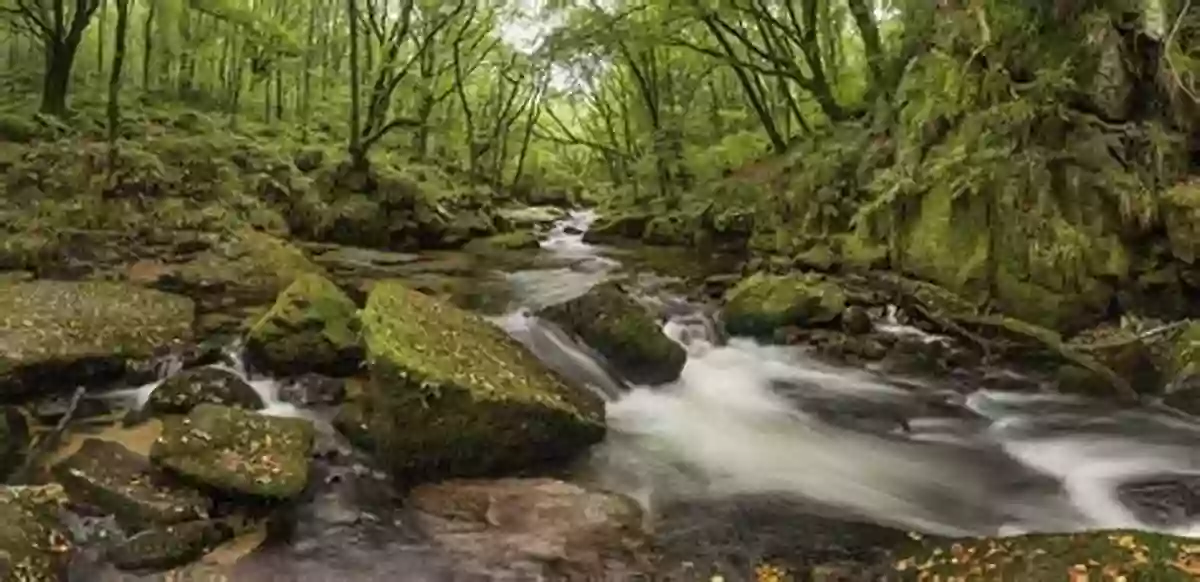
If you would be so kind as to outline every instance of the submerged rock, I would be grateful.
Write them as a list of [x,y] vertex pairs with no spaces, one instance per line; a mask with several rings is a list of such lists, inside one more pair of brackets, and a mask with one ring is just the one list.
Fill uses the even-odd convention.
[[301,493],[308,483],[308,471],[314,435],[311,423],[307,420],[264,416],[234,408],[202,403],[184,418],[168,418],[164,423],[164,432],[151,451],[152,461],[193,481],[230,493],[277,499],[289,499]]
[[371,377],[361,398],[342,407],[337,425],[359,444],[375,451],[394,473],[411,482],[445,477],[486,475],[567,459],[604,437],[603,405],[592,393],[570,387],[542,366],[535,357],[502,330],[478,316],[408,288],[391,280],[374,286],[362,315]]
[[249,353],[255,362],[273,371],[286,374],[316,372],[334,375],[349,375],[357,371],[362,357],[356,304],[331,281],[318,275],[303,273],[277,299],[274,305],[248,332],[247,345]]
[[648,539],[642,527],[642,512],[634,501],[616,494],[586,489],[580,486],[550,479],[502,479],[494,481],[454,481],[418,487],[411,493],[410,506],[417,511],[419,525],[440,545],[460,560],[460,566],[483,573],[499,570],[525,570],[536,576],[549,576],[555,579],[597,579],[648,573],[652,559]]
[[777,330],[786,326],[809,327],[830,324],[839,318],[846,306],[845,292],[836,284],[816,274],[805,274],[781,276],[757,273],[743,280],[726,294],[723,319],[730,334],[760,337],[771,337]]
[[241,408],[249,410],[258,410],[264,408],[264,403],[257,391],[244,380],[232,372],[218,368],[205,367],[185,370],[166,379],[150,394],[143,408],[147,414],[161,415],[170,414],[185,414],[201,403],[209,403]]
[[117,379],[127,371],[129,364],[149,360],[156,354],[190,339],[194,313],[193,303],[187,298],[126,284],[100,281],[74,282],[41,280],[0,286],[0,400],[16,398],[45,390],[68,390],[79,384],[94,384]]
[[57,513],[66,500],[62,487],[55,485],[28,487],[0,487],[0,580],[19,582],[67,582],[66,568],[71,546],[70,538],[57,520]]
[[30,438],[27,419],[21,411],[14,407],[0,407],[0,482],[4,482],[7,477],[20,466],[24,459],[30,442]]
[[616,283],[606,283],[594,287],[582,296],[540,311],[538,315],[555,323],[583,339],[584,343],[604,356],[611,364],[631,381],[646,384],[663,384],[677,379],[686,361],[686,350],[665,335],[648,310],[629,296]]
[[943,540],[926,540],[897,551],[892,567],[907,579],[968,579],[1045,581],[1056,580],[1152,580],[1166,582],[1195,580],[1200,573],[1200,549],[1192,539],[1129,530],[1112,530],[1071,534],[1020,536],[1016,537]]
[[171,524],[206,517],[211,508],[211,502],[204,494],[153,467],[149,460],[117,443],[96,439],[87,439],[76,453],[52,468],[55,477],[63,486],[73,503],[93,508],[107,514],[111,514],[125,527],[138,528],[153,524]]

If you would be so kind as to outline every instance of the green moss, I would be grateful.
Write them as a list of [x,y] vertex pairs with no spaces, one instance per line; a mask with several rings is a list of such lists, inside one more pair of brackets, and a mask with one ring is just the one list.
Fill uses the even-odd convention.
[[615,283],[597,285],[580,297],[542,310],[539,315],[556,323],[568,331],[582,338],[587,345],[601,354],[633,382],[653,385],[675,381],[686,362],[686,352],[681,346],[663,334],[661,328],[648,311],[630,297]]
[[1190,182],[1179,184],[1167,191],[1163,197],[1163,216],[1167,231],[1171,252],[1176,258],[1189,264],[1195,264],[1200,255],[1200,180],[1194,180]]
[[264,416],[238,409],[209,404],[201,404],[193,409],[185,418],[166,418],[162,435],[152,448],[151,457],[154,462],[197,483],[230,493],[275,499],[289,499],[301,493],[308,483],[309,464],[314,435],[311,423],[307,420]]
[[61,486],[55,484],[35,487],[0,487],[0,579],[15,582],[67,582],[65,571],[72,547],[66,529],[58,523],[56,516],[61,507],[65,505],[66,497]]
[[351,299],[327,278],[313,274],[302,274],[282,292],[273,306],[248,332],[248,347],[252,355],[270,369],[284,373],[296,374],[312,371],[335,375],[349,375],[356,371],[361,360],[361,348],[357,307]]
[[373,448],[405,480],[423,480],[449,476],[487,475],[503,470],[514,470],[572,456],[604,435],[602,402],[589,393],[568,387],[504,332],[478,316],[412,290],[397,282],[385,281],[374,286],[362,315],[371,379],[360,414]]
[[201,403],[218,404],[252,410],[262,409],[265,405],[255,389],[235,374],[218,368],[205,367],[185,370],[166,379],[153,390],[143,407],[147,413],[156,415],[177,414],[185,414]]
[[78,452],[51,468],[55,478],[61,483],[74,503],[97,509],[106,514],[113,514],[122,526],[136,529],[155,524],[173,524],[206,516],[211,509],[211,501],[199,491],[183,484],[153,467],[148,460],[117,443],[95,439],[86,439]]
[[829,324],[837,319],[845,309],[846,301],[845,293],[838,285],[815,274],[807,274],[780,276],[757,273],[740,282],[726,293],[723,317],[726,328],[731,334],[770,338],[777,329],[787,326],[808,326]]
[[1071,534],[1018,536],[1020,537],[922,541],[899,552],[893,566],[901,580],[959,579],[1046,582],[1065,580],[1117,580],[1121,579],[1166,582],[1195,580],[1200,570],[1200,549],[1193,540],[1152,533],[1116,530]]
[[68,282],[40,280],[0,286],[0,397],[10,397],[50,385],[70,388],[74,380],[95,381],[105,378],[86,378],[90,373],[98,370],[119,374],[127,362],[148,359],[160,350],[190,339],[195,307],[187,298],[125,284],[108,282]]

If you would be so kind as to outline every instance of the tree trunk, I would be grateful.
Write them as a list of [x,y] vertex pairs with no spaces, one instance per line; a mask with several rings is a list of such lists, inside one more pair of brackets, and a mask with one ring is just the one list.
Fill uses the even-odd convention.
[[99,28],[97,36],[97,74],[103,79],[105,63],[105,52],[107,24],[107,0],[100,0],[99,5]]
[[366,168],[365,154],[362,147],[360,131],[360,90],[361,78],[359,66],[358,12],[357,0],[347,0],[350,50],[350,81],[351,103],[349,124],[350,128],[349,154],[355,168]]
[[71,46],[65,41],[48,41],[45,61],[42,97],[40,109],[42,113],[57,116],[63,116],[67,111],[67,96],[73,63],[76,53],[77,45]]
[[153,27],[157,4],[159,0],[149,0],[149,5],[144,22],[143,31],[142,79],[142,87],[144,91],[151,91],[153,42]]
[[129,0],[116,0],[118,12],[117,16],[115,46],[110,74],[108,89],[107,117],[110,148],[114,145],[118,136],[120,118],[119,99],[126,48],[129,8]]

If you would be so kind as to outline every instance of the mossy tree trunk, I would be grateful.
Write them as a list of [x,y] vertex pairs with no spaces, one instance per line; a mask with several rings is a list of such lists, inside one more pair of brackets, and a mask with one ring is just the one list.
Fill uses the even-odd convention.
[[117,12],[117,18],[115,36],[115,44],[108,86],[108,101],[106,109],[110,147],[114,146],[119,133],[120,117],[120,109],[119,100],[126,49],[128,22],[130,7],[130,0],[116,0]]

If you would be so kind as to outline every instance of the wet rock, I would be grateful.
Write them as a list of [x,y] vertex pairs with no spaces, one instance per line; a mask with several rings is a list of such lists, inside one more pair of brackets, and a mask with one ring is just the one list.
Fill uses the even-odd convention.
[[34,487],[0,487],[0,580],[19,582],[67,582],[66,570],[71,544],[70,539],[56,517],[67,499],[60,485],[54,484]]
[[229,522],[220,520],[198,520],[146,529],[124,540],[109,550],[108,559],[119,568],[127,570],[163,570],[187,564],[199,558],[216,546],[232,538],[237,531]]
[[411,494],[409,504],[417,513],[419,524],[437,543],[462,561],[461,565],[481,573],[504,569],[511,570],[527,564],[528,572],[559,579],[592,579],[648,573],[651,558],[648,540],[643,528],[640,508],[632,500],[616,494],[586,489],[576,485],[549,479],[502,479],[494,481],[454,481],[418,487]]
[[585,231],[582,229],[574,226],[568,225],[563,228],[562,231],[565,234],[574,236],[584,234]]
[[138,528],[151,524],[171,524],[206,517],[211,507],[211,501],[199,491],[183,484],[179,480],[156,469],[148,460],[117,443],[96,439],[87,439],[76,453],[52,468],[53,475],[61,483],[74,504],[92,508],[102,513],[114,515],[119,523],[127,527]]
[[338,376],[352,374],[358,370],[362,355],[356,304],[329,279],[313,274],[302,274],[277,299],[274,305],[249,331],[247,337],[248,353],[256,364],[281,374],[296,374],[315,372]]
[[1117,496],[1124,505],[1131,510],[1140,522],[1164,528],[1174,528],[1185,527],[1195,522],[1200,515],[1200,478],[1194,475],[1158,475],[1139,479],[1135,481],[1123,483],[1117,488]]
[[372,291],[362,315],[371,377],[359,401],[343,405],[337,426],[363,448],[372,449],[394,473],[406,480],[426,480],[450,476],[476,476],[524,468],[571,457],[604,437],[603,404],[588,391],[568,386],[504,331],[478,316],[408,288],[396,281],[380,282]]
[[893,574],[926,579],[974,579],[978,572],[989,572],[988,580],[1153,580],[1167,582],[1195,580],[1200,567],[1200,553],[1191,539],[1131,530],[1108,530],[1071,534],[1044,534],[1002,538],[938,539],[921,539],[897,550],[892,561]]
[[677,379],[686,361],[686,350],[663,334],[660,326],[643,306],[629,296],[615,283],[606,283],[594,287],[581,296],[561,304],[551,306],[539,312],[538,316],[553,322],[581,338],[584,343],[601,354],[626,378],[635,383],[655,385],[670,382]]
[[858,306],[850,306],[842,313],[842,325],[844,330],[848,333],[856,335],[867,334],[874,328],[870,317],[865,308]]
[[251,410],[258,410],[265,407],[260,395],[244,380],[236,374],[219,368],[206,367],[185,370],[166,379],[152,392],[144,406],[145,413],[153,415],[185,414],[201,403],[209,403],[235,407]]
[[346,379],[336,378],[314,374],[305,374],[286,383],[279,389],[279,396],[280,400],[299,406],[308,407],[323,405],[334,405],[342,402],[346,395]]
[[777,329],[787,326],[807,327],[827,325],[837,320],[845,309],[846,297],[839,285],[814,274],[786,275],[782,276],[757,273],[743,280],[726,294],[723,319],[730,334],[770,338]]
[[0,407],[0,483],[4,482],[7,476],[23,463],[30,441],[28,423],[24,414],[18,409],[14,407]]
[[150,452],[153,462],[193,481],[230,493],[275,499],[289,499],[301,493],[307,485],[310,457],[313,444],[313,428],[308,420],[264,416],[238,409],[209,404],[200,404],[184,418],[168,418],[164,423],[163,433]]
[[0,401],[49,390],[69,390],[78,384],[96,384],[121,378],[131,363],[149,360],[162,351],[190,340],[194,313],[193,303],[186,298],[126,284],[99,281],[77,282],[40,280],[31,282],[0,286]]

